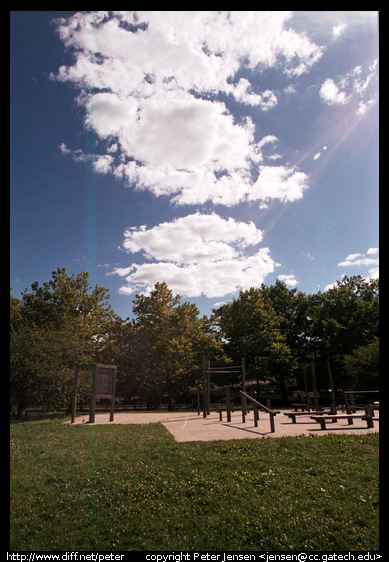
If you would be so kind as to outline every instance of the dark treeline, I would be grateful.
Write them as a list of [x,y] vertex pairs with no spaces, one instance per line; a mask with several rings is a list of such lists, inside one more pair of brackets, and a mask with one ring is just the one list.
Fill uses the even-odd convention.
[[[109,291],[103,287],[89,287],[88,272],[68,276],[65,268],[58,268],[42,286],[36,282],[18,298],[10,296],[10,410],[18,416],[28,407],[42,407],[53,411],[69,407],[73,390],[74,373],[76,364],[95,363],[118,365],[117,395],[129,400],[136,398],[156,408],[163,399],[169,406],[201,381],[201,362],[203,354],[215,365],[225,365],[245,357],[247,377],[277,384],[284,398],[287,383],[295,379],[302,390],[302,368],[314,359],[319,381],[328,388],[327,361],[330,361],[335,389],[369,390],[378,388],[379,280],[365,280],[362,276],[345,277],[329,290],[308,295],[296,289],[290,289],[281,281],[240,292],[237,298],[214,310],[210,316],[200,316],[197,306],[174,294],[164,282],[157,283],[149,295],[136,295],[133,304],[133,319],[124,320],[115,314],[109,303]],[[87,402],[90,392],[90,375],[80,380],[79,399]],[[239,382],[226,379],[214,382],[221,384]]]

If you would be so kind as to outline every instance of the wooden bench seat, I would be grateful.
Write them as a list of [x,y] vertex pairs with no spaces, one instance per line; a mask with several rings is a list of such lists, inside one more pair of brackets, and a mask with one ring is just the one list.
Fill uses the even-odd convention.
[[291,406],[295,409],[296,413],[298,408],[299,408],[303,410],[309,410],[307,411],[313,410],[315,409],[311,406],[305,403],[292,403]]
[[308,413],[306,412],[287,412],[283,415],[287,416],[292,419],[292,423],[296,425],[296,416],[305,416],[305,417],[312,414],[318,415],[322,415],[329,414],[328,410],[324,411],[313,411]]
[[330,420],[334,423],[339,419],[347,419],[349,425],[353,425],[353,419],[362,419],[367,421],[367,427],[370,428],[374,427],[373,420],[379,421],[379,418],[373,418],[372,416],[364,414],[353,414],[331,415],[332,414],[324,416],[319,416],[315,415],[310,417],[320,424],[322,430],[326,430],[326,422]]

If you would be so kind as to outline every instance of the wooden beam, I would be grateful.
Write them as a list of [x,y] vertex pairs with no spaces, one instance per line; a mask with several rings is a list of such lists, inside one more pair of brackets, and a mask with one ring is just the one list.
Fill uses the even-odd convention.
[[242,391],[240,391],[240,394],[244,396],[252,402],[261,408],[268,413],[274,416],[276,415],[276,412],[267,407],[260,403],[256,400],[246,393],[245,393]]
[[209,373],[239,373],[242,371],[215,371],[214,369],[210,369],[204,372]]

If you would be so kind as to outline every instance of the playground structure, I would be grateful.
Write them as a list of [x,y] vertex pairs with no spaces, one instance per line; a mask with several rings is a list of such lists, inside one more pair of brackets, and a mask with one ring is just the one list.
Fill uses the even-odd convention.
[[[361,419],[367,422],[367,428],[374,428],[374,421],[379,421],[379,418],[374,416],[374,410],[379,408],[379,403],[364,405],[361,409],[365,412],[358,414],[356,413],[357,409],[354,397],[356,395],[373,395],[373,397],[378,397],[379,391],[343,391],[344,403],[341,408],[345,413],[338,414],[338,407],[336,403],[336,397],[332,379],[330,362],[327,361],[328,372],[331,391],[331,404],[329,410],[325,410],[318,402],[318,396],[316,383],[315,362],[311,361],[311,366],[313,393],[309,393],[307,383],[306,370],[304,365],[304,380],[305,392],[297,392],[302,402],[293,404],[295,411],[283,414],[292,419],[292,423],[296,425],[296,418],[299,416],[308,416],[316,422],[319,423],[322,430],[326,430],[326,422],[330,420],[335,424],[338,420],[347,419],[348,425],[353,425],[355,419]],[[298,408],[302,408],[302,412],[297,412]],[[311,396],[314,400],[314,404],[312,404]],[[307,409],[308,414],[304,413]]]
[[[241,374],[242,386],[242,390],[240,390],[242,413],[242,423],[245,423],[247,412],[247,399],[252,403],[254,414],[254,426],[258,427],[258,409],[262,409],[269,414],[271,433],[275,432],[274,418],[278,412],[273,410],[269,407],[262,404],[249,395],[246,391],[245,357],[241,357],[241,364],[236,366],[218,367],[211,368],[210,363],[203,356],[202,365],[203,399],[203,417],[206,418],[210,413],[210,394],[211,384],[210,377],[211,373],[228,374],[234,373]],[[225,390],[227,417],[227,423],[231,423],[231,410],[230,387],[226,385]],[[200,414],[200,393],[198,389],[198,414]],[[219,418],[222,422],[222,412],[220,408],[219,414]]]
[[[348,425],[353,425],[355,419],[360,419],[367,422],[367,428],[374,428],[374,421],[379,421],[379,418],[374,416],[374,410],[379,408],[379,402],[363,406],[363,413],[356,413],[354,395],[371,395],[378,396],[378,391],[344,391],[344,407],[345,413],[338,413],[335,391],[332,378],[330,361],[327,364],[331,395],[331,403],[328,410],[319,404],[319,394],[317,388],[315,362],[311,361],[312,393],[308,389],[306,366],[303,366],[304,386],[305,390],[296,392],[302,402],[292,404],[295,412],[284,412],[284,415],[290,418],[293,424],[297,423],[296,418],[308,417],[319,424],[322,430],[326,429],[326,422],[330,420],[335,423],[346,418]],[[246,390],[245,358],[241,358],[241,365],[222,367],[211,367],[209,362],[203,356],[202,367],[203,419],[210,415],[211,373],[241,374],[242,387],[240,391],[242,412],[242,423],[246,422],[247,408],[247,400],[251,404],[254,414],[254,427],[258,427],[258,409],[269,414],[270,427],[271,433],[275,433],[275,416],[281,412],[270,408],[269,403],[265,406],[248,394]],[[227,423],[231,423],[231,412],[233,408],[230,397],[230,386],[224,386],[225,391]],[[200,392],[198,388],[198,415],[200,415]],[[219,420],[222,421],[222,410],[218,408]],[[303,411],[298,411],[299,407]]]
[[[211,373],[226,374],[241,374],[242,380],[242,388],[245,389],[245,359],[241,357],[241,364],[237,366],[215,367],[211,369],[210,362],[206,360],[205,356],[203,356],[202,363],[202,403],[203,417],[206,418],[210,413],[210,404],[211,384],[210,377]],[[229,386],[224,386],[225,391],[227,414],[227,421],[231,421],[231,411],[230,388]],[[199,388],[197,393],[198,397],[198,414],[200,414],[200,392]]]
[[[322,430],[348,432],[371,432],[374,427],[374,421],[379,422],[379,416],[374,413],[379,410],[378,391],[343,391],[344,404],[337,406],[329,361],[328,366],[331,390],[331,404],[325,408],[320,405],[316,382],[315,363],[311,363],[312,386],[313,392],[308,391],[307,370],[303,368],[305,390],[295,392],[301,401],[293,404],[294,410],[282,412],[293,422],[279,420],[276,429],[275,418],[280,412],[272,409],[270,399],[266,400],[266,406],[250,395],[247,391],[251,381],[246,382],[245,358],[241,358],[240,365],[217,367],[211,367],[210,362],[203,356],[202,365],[202,388],[197,388],[198,414],[145,414],[147,421],[140,423],[152,423],[160,420],[173,434],[177,441],[246,438],[252,438],[266,436],[300,435]],[[90,400],[89,423],[110,423],[114,421],[116,379],[117,367],[113,365],[77,365],[75,375],[71,423],[81,423],[76,418],[77,395],[80,370],[93,370]],[[216,405],[218,416],[217,420],[213,411],[211,416],[211,374],[239,374],[241,383],[239,391],[233,383],[217,387],[213,392],[225,394],[226,416],[227,423],[223,423],[223,411],[220,403]],[[100,414],[95,420],[97,399],[110,399],[110,408],[109,419]],[[232,389],[239,392],[241,404],[241,417],[234,409],[234,403],[230,393]],[[140,418],[137,414],[131,422],[132,415],[118,414],[119,419],[115,423],[139,423]],[[257,430],[259,422],[259,410],[269,415],[270,429],[266,424]],[[372,403],[356,405],[355,396],[365,396],[376,400]],[[251,424],[246,424],[246,418],[249,412],[249,405],[254,415],[254,428]],[[356,418],[365,421],[368,427],[354,426]],[[200,422],[199,417],[202,409],[203,416]],[[330,428],[325,424],[331,420]]]

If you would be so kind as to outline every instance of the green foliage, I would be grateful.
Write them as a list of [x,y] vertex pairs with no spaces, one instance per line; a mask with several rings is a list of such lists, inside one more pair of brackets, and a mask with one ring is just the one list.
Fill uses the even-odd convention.
[[359,390],[365,390],[378,389],[379,385],[379,339],[374,337],[373,341],[366,345],[358,347],[350,354],[344,356],[343,365],[352,383],[352,388]]
[[343,355],[352,353],[357,347],[366,345],[379,335],[378,331],[379,327],[379,280],[366,281],[360,276],[350,277],[346,277],[325,293],[319,293],[311,296],[309,314],[312,320],[311,337],[311,345],[318,361],[331,360],[331,366],[335,384],[339,387],[353,387],[353,378],[348,376],[349,371],[343,368]]
[[157,283],[149,296],[137,295],[134,301],[133,311],[135,315],[135,320],[127,333],[133,341],[132,345],[133,353],[132,359],[137,371],[137,378],[140,391],[147,401],[153,403],[157,406],[163,394],[167,393],[169,410],[173,408],[173,398],[188,389],[199,376],[202,355],[211,353],[213,357],[222,354],[222,348],[216,334],[208,330],[206,321],[199,318],[199,312],[196,306],[188,302],[181,304],[179,295],[174,296],[165,283]]
[[286,342],[286,338],[281,329],[282,318],[272,307],[268,299],[263,296],[261,290],[252,288],[245,291],[240,291],[238,298],[214,311],[215,322],[226,341],[226,351],[236,361],[242,356],[246,357],[247,375],[265,380],[272,380],[280,383],[285,393],[285,380],[293,371],[293,359],[291,351]]
[[[82,363],[105,363],[118,365],[117,396],[137,397],[156,407],[164,397],[168,397],[169,407],[192,386],[201,384],[201,363],[203,354],[214,366],[238,362],[245,356],[247,376],[279,383],[284,399],[286,382],[299,372],[298,366],[315,358],[318,385],[328,385],[327,360],[330,360],[335,388],[376,388],[378,375],[375,340],[378,336],[378,281],[366,281],[361,276],[346,277],[326,292],[308,295],[294,289],[290,290],[278,279],[274,285],[241,291],[238,297],[217,309],[210,318],[200,318],[198,308],[190,302],[181,302],[181,295],[174,295],[165,283],[157,283],[149,295],[136,295],[133,305],[134,319],[124,321],[115,314],[109,304],[108,290],[98,286],[92,289],[88,282],[88,272],[67,276],[65,267],[52,272],[52,279],[41,286],[36,282],[22,293],[22,308],[18,299],[10,296],[11,354],[11,407],[17,409],[18,415],[30,405],[56,409],[70,403],[75,365]],[[88,399],[90,381],[86,379],[80,382],[80,398]],[[233,375],[220,377],[219,384],[237,382]]]
[[269,286],[261,285],[261,293],[263,297],[270,305],[273,311],[275,311],[280,321],[280,329],[285,338],[285,341],[295,358],[304,359],[307,353],[307,338],[309,337],[310,325],[308,310],[309,310],[309,297],[304,293],[295,289],[289,290],[284,282],[277,280],[274,285]]
[[62,408],[70,404],[76,364],[92,362],[105,343],[108,326],[116,317],[108,303],[108,290],[97,286],[92,290],[88,283],[88,274],[84,272],[77,275],[67,276],[65,267],[52,272],[52,279],[41,286],[36,282],[32,284],[31,293],[26,290],[22,293],[23,299],[21,308],[20,301],[11,295],[10,304],[10,371],[11,407],[16,407],[18,416],[22,414],[23,409],[31,405],[41,405],[48,409]]

